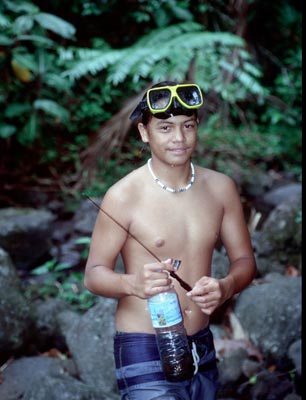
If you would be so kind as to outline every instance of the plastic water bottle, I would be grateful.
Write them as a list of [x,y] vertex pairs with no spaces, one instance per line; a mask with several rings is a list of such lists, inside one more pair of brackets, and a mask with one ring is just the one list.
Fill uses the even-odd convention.
[[166,379],[173,382],[186,380],[191,378],[194,372],[193,357],[189,345],[184,325],[178,297],[176,291],[173,289],[167,292],[155,295],[148,299],[148,304],[153,326],[155,329],[158,348],[163,369]]

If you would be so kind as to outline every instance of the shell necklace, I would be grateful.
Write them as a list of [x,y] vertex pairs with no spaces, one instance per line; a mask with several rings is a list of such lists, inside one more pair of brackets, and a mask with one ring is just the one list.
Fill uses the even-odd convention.
[[193,184],[195,180],[195,172],[194,167],[192,162],[190,162],[191,172],[191,178],[189,183],[184,187],[178,188],[180,189],[175,189],[167,186],[158,179],[154,173],[151,166],[152,158],[150,158],[147,162],[148,168],[155,182],[163,189],[169,192],[174,193],[178,193],[186,191],[190,189]]

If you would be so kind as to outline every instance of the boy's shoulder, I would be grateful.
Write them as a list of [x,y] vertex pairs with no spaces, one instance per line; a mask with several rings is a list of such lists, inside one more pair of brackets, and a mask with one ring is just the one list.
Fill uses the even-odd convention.
[[236,197],[239,191],[238,185],[233,178],[226,174],[215,170],[201,167],[196,168],[196,179],[201,183],[201,187],[203,190],[207,189],[212,194],[218,198],[222,200],[228,199],[233,196]]
[[134,197],[143,186],[144,166],[142,166],[130,172],[115,183],[106,191],[105,197],[116,199],[120,198],[121,199],[132,197]]
[[216,183],[220,183],[229,184],[234,183],[234,179],[228,175],[219,171],[196,165],[196,169],[199,178],[207,181],[207,183],[212,183],[212,184]]

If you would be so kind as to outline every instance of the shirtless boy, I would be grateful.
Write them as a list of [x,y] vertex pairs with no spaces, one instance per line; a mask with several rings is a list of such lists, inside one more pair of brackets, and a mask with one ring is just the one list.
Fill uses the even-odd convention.
[[[115,317],[116,329],[114,348],[117,380],[122,399],[136,400],[173,399],[211,400],[217,397],[218,377],[213,339],[209,326],[209,319],[214,310],[235,294],[241,291],[251,283],[256,273],[256,266],[249,234],[246,224],[238,191],[232,179],[221,173],[192,164],[191,158],[196,146],[198,124],[197,109],[203,105],[202,95],[196,84],[178,85],[173,82],[162,82],[149,90],[132,114],[131,119],[138,120],[138,128],[142,141],[150,146],[151,160],[114,184],[105,195],[101,208],[114,217],[122,226],[117,224],[103,212],[99,212],[93,232],[85,273],[85,286],[94,294],[118,299],[118,306]],[[178,294],[187,333],[196,344],[200,358],[199,370],[191,379],[181,382],[168,382],[163,375],[147,303],[149,297],[169,290],[173,284]],[[230,265],[227,276],[219,280],[211,277],[211,261],[216,242],[220,238],[226,250]],[[170,259],[181,259],[181,265],[177,274],[193,288],[187,293],[168,273],[175,270]],[[115,262],[120,252],[126,269],[123,274],[115,272]],[[140,239],[162,262],[157,262],[148,251],[127,233]]]

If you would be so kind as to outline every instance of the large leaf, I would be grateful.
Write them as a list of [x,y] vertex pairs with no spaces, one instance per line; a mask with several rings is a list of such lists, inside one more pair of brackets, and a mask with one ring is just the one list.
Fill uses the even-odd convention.
[[36,99],[33,105],[35,109],[44,111],[47,114],[56,117],[62,121],[67,122],[69,118],[69,114],[68,111],[56,102],[52,100],[48,99]]
[[24,13],[33,14],[39,11],[38,7],[35,5],[27,1],[21,1],[21,0],[16,2],[15,0],[2,0],[4,3],[7,9],[8,9],[15,13]]
[[14,34],[18,35],[25,32],[30,31],[32,28],[34,23],[32,15],[22,15],[15,20],[12,27]]
[[25,68],[33,72],[36,72],[38,67],[37,64],[36,60],[34,59],[33,54],[27,53],[18,53],[18,49],[15,50],[17,51],[13,51],[13,53],[12,64],[16,64],[17,66]]
[[47,13],[39,13],[34,15],[34,18],[38,24],[44,28],[53,32],[65,38],[69,39],[73,39],[73,37],[76,31],[74,26],[66,21],[54,15]]
[[27,68],[21,65],[14,59],[11,60],[11,64],[12,70],[13,70],[16,77],[21,81],[25,83],[27,83],[31,81],[32,79],[32,75],[31,71]]
[[54,41],[48,38],[42,36],[34,35],[28,35],[24,34],[18,36],[15,41],[17,42],[26,41],[30,41],[37,42],[38,45],[45,45],[50,47],[54,45]]
[[18,117],[30,111],[31,109],[31,105],[28,103],[10,103],[6,108],[4,114],[5,117],[10,118]]
[[32,143],[34,141],[38,134],[37,117],[35,113],[31,113],[29,118],[27,122],[24,126],[22,130],[18,132],[17,136],[20,143],[24,145],[28,145]]
[[186,8],[178,7],[176,1],[167,1],[167,5],[171,11],[174,16],[179,19],[185,21],[193,21],[194,18],[192,13]]
[[0,27],[1,29],[5,29],[9,27],[11,24],[11,23],[8,17],[1,13],[0,14]]
[[1,34],[0,35],[0,45],[5,46],[10,46],[14,43],[13,39],[12,39],[5,35]]
[[16,126],[7,124],[0,124],[0,138],[6,139],[14,134],[17,130]]

